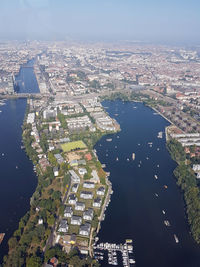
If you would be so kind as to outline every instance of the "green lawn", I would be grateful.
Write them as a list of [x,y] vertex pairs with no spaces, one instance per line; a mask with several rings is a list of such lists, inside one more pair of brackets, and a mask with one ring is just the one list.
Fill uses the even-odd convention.
[[79,140],[81,141],[77,141],[66,143],[61,145],[63,151],[65,152],[69,152],[73,150],[79,149],[83,149],[87,147],[86,146],[83,141]]

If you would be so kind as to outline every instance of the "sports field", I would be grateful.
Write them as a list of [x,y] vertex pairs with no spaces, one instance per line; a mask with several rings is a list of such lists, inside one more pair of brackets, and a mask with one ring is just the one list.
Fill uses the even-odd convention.
[[61,147],[64,152],[68,152],[73,150],[82,149],[86,148],[86,146],[83,141],[76,141],[67,143],[61,145]]

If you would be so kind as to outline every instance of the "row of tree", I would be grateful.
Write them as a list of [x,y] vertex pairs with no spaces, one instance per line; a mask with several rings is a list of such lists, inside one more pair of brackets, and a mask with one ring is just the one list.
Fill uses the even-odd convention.
[[172,157],[178,164],[178,165],[174,172],[175,176],[177,179],[177,183],[181,188],[184,194],[184,197],[186,205],[186,209],[188,220],[193,238],[194,238],[197,243],[200,243],[200,192],[196,179],[196,177],[190,165],[186,165],[186,156],[183,148],[180,143],[173,139],[169,141],[168,140],[167,147],[170,152]]

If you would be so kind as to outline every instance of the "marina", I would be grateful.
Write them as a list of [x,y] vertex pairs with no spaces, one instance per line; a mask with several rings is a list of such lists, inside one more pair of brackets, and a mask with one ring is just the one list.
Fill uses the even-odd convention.
[[113,265],[118,266],[120,260],[124,267],[130,267],[135,266],[135,260],[133,256],[133,247],[132,240],[128,239],[124,244],[108,243],[109,242],[96,244],[93,245],[95,259],[101,264],[101,261],[107,259],[107,264],[109,265]]

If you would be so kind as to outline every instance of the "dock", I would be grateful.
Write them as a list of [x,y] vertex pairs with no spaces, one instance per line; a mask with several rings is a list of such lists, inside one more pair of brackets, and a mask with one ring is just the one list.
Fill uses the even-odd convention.
[[108,265],[118,265],[119,258],[120,258],[124,267],[131,267],[135,266],[135,260],[133,257],[133,249],[132,240],[125,240],[127,241],[123,244],[107,243],[109,242],[104,243],[100,243],[98,244],[94,243],[93,247],[94,251],[94,256],[97,261],[103,261],[106,256],[107,256]]

